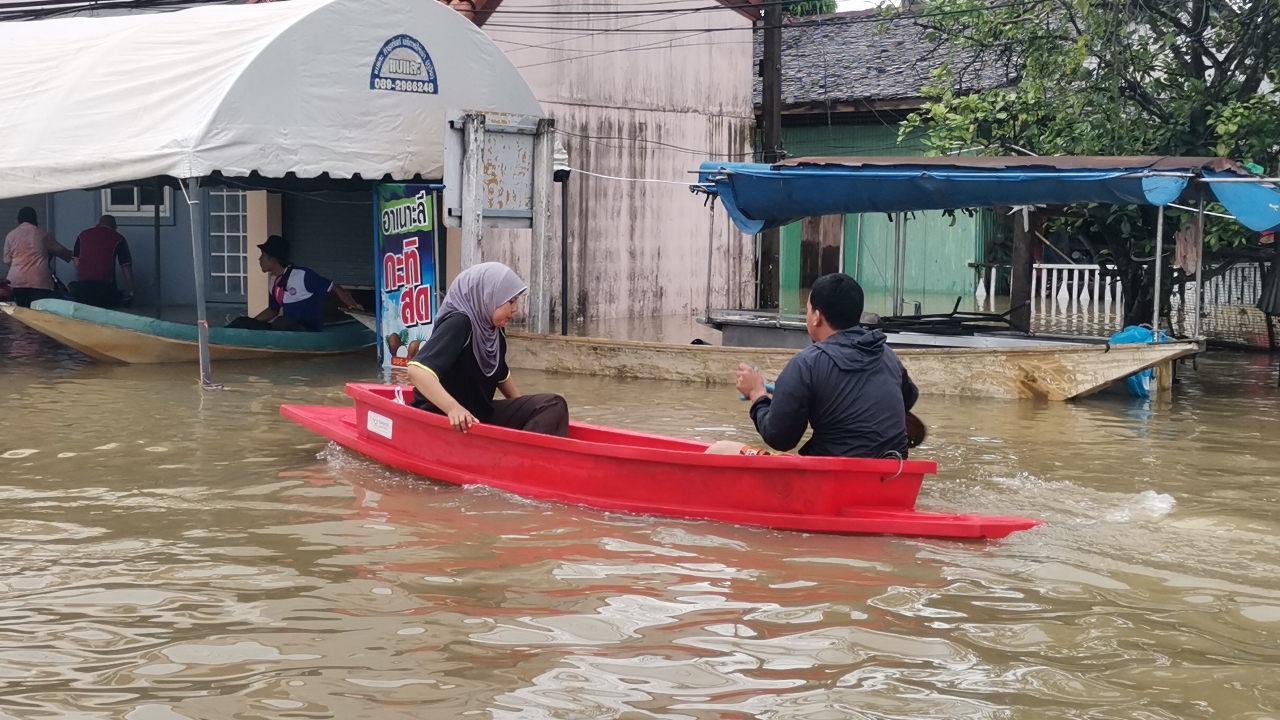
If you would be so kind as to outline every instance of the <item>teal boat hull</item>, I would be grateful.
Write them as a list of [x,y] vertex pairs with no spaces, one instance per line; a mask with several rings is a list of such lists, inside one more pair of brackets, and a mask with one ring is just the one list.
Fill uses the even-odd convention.
[[[198,360],[197,326],[103,309],[63,300],[37,300],[30,309],[7,305],[4,311],[33,329],[99,360],[123,363],[148,363],[193,362]],[[377,341],[376,334],[359,322],[347,321],[328,326],[321,332],[284,332],[221,328],[209,328],[210,354],[214,360],[228,360],[349,353],[373,346]]]

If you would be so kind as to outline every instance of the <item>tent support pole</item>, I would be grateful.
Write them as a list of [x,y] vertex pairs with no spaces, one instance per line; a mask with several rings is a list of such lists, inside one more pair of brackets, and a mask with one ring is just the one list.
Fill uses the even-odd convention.
[[212,389],[209,341],[209,330],[206,311],[205,289],[207,280],[205,273],[204,219],[199,197],[199,178],[188,178],[187,183],[189,190],[185,193],[189,212],[193,258],[193,265],[200,371],[200,381],[203,388]]
[[555,129],[554,120],[545,118],[538,121],[534,144],[532,190],[532,238],[531,249],[529,326],[531,333],[550,334],[551,299],[550,280],[551,276],[550,253],[552,230],[552,192],[554,169],[554,151]]
[[[855,244],[855,260],[853,277],[855,281],[859,279],[860,271],[860,249],[862,232],[863,214],[859,212],[858,217]],[[841,271],[845,271],[842,266]]]
[[155,315],[158,320],[162,317],[161,249],[160,210],[163,197],[163,186],[159,177],[154,180],[153,212],[154,250],[154,256],[153,286],[155,302]]
[[482,226],[481,177],[483,170],[486,120],[484,115],[470,114],[463,117],[465,149],[462,164],[461,211],[462,209],[459,270],[464,270],[482,261],[481,242]]
[[1204,205],[1204,194],[1203,185],[1201,185],[1197,215],[1197,222],[1200,239],[1197,255],[1197,264],[1195,277],[1196,289],[1193,300],[1192,338],[1199,339],[1201,331],[1201,306],[1203,294],[1203,261],[1204,239],[1204,220],[1205,216]]
[[1153,340],[1159,342],[1160,300],[1162,273],[1163,235],[1164,215],[1163,206],[1158,206],[1158,214],[1157,218],[1155,251],[1153,261],[1153,315],[1152,324]]
[[569,212],[568,207],[569,195],[568,176],[561,183],[561,254],[560,258],[561,280],[561,336],[568,336],[568,309],[569,305],[568,294],[569,248],[568,236],[569,228],[568,222]]
[[903,250],[905,243],[904,213],[896,212],[894,218],[895,231],[894,236],[894,264],[892,310],[893,316],[902,316],[904,297],[903,280],[904,276],[903,259],[904,254]]

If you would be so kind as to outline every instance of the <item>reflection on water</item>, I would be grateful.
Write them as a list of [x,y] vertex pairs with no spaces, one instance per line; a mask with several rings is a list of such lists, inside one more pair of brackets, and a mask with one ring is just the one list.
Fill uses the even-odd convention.
[[[926,507],[1041,516],[1051,524],[992,543],[811,535],[611,514],[422,481],[334,447],[277,416],[280,402],[343,403],[342,382],[377,378],[369,358],[214,366],[226,391],[201,395],[191,367],[116,367],[91,363],[4,320],[0,325],[0,707],[0,718],[413,718],[432,717],[563,718],[1266,718],[1280,711],[1280,544],[1275,479],[1280,473],[1280,403],[1274,362],[1261,356],[1215,355],[1187,373],[1174,398],[1152,404],[1109,395],[1070,405],[925,397],[919,409],[932,431],[924,453],[941,464],[920,500]],[[696,437],[752,437],[745,407],[731,390],[659,383],[528,374],[522,387],[565,393],[578,419]]]

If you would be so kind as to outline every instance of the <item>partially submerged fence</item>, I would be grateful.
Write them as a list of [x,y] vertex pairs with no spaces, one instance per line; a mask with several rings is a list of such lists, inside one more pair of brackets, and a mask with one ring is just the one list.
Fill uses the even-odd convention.
[[[1201,308],[1201,333],[1210,340],[1218,344],[1248,348],[1274,349],[1278,348],[1276,320],[1274,316],[1268,316],[1256,307],[1271,263],[1263,262],[1236,263],[1220,271],[1215,268],[1204,268],[1204,292]],[[1174,291],[1171,300],[1170,317],[1176,334],[1190,335],[1196,282],[1189,282]]]
[[[1031,310],[1032,326],[1035,331],[1104,336],[1123,329],[1123,290],[1118,278],[1108,274],[1108,269],[1097,265],[1037,264],[1033,266]],[[1271,263],[1253,262],[1235,264],[1221,270],[1206,267],[1201,312],[1200,333],[1213,343],[1248,348],[1275,349],[1280,346],[1280,328],[1274,316],[1268,316],[1256,308]],[[975,265],[978,275],[977,304],[983,308],[996,308],[996,295],[1007,296],[1009,292],[1009,266]],[[1190,281],[1176,288],[1171,299],[1170,318],[1174,332],[1182,336],[1191,336],[1196,282]]]

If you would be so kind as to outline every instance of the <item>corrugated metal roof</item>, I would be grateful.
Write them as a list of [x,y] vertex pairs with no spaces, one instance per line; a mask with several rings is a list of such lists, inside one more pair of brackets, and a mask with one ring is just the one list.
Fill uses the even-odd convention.
[[[782,100],[784,107],[811,104],[830,104],[919,98],[933,71],[950,58],[954,67],[965,68],[964,56],[956,51],[938,48],[924,38],[925,31],[909,19],[887,20],[875,9],[822,16],[797,18],[783,32],[782,69]],[[977,90],[999,87],[1007,83],[1007,74],[995,68],[973,68],[961,74],[960,89]],[[756,32],[754,56],[758,63],[762,55],[762,36]],[[759,106],[761,95],[761,80],[757,76],[754,82],[754,102]]]

